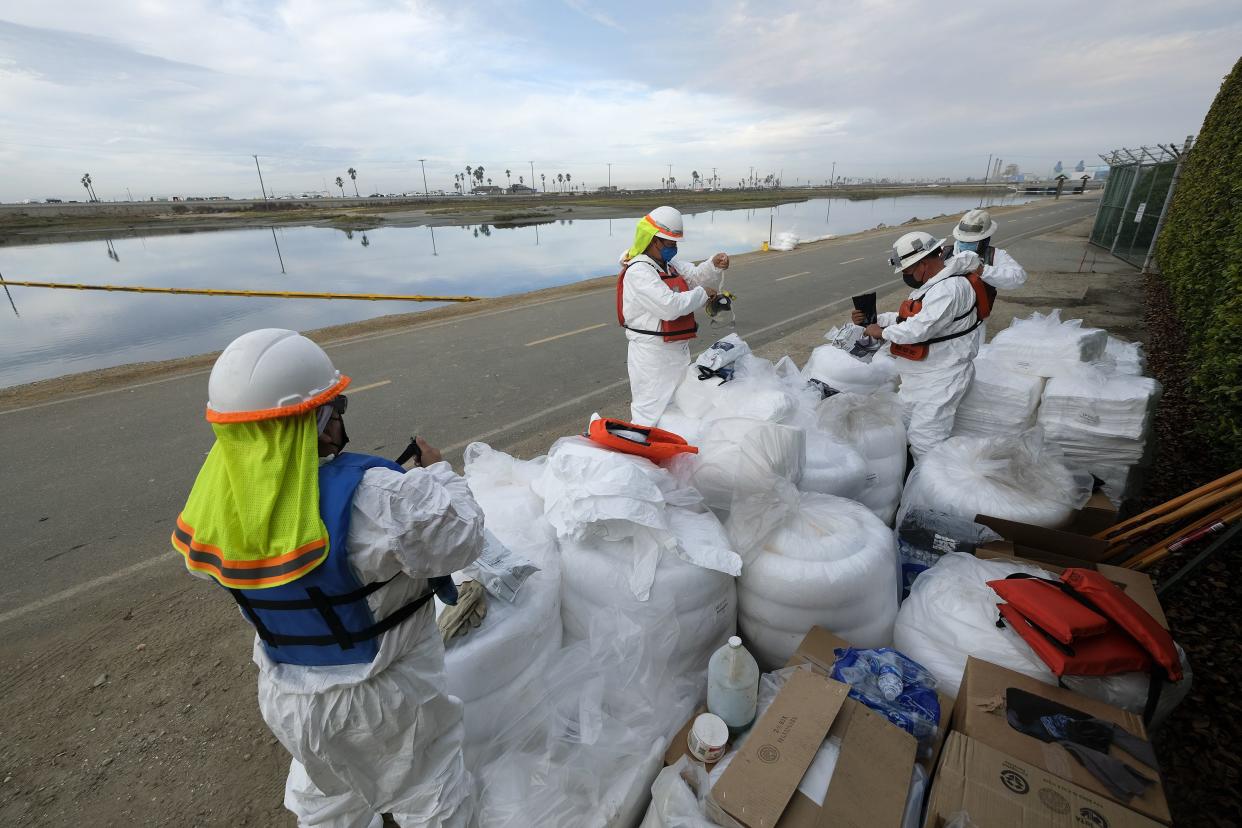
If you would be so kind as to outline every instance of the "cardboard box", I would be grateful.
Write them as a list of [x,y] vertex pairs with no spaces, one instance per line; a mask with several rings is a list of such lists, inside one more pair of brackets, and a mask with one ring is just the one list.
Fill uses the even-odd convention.
[[[1067,751],[1059,745],[1042,741],[1013,728],[1006,719],[1005,702],[1007,689],[1014,688],[1077,710],[1095,718],[1112,723],[1142,738],[1146,738],[1146,732],[1139,716],[1061,688],[1047,685],[1021,674],[970,656],[967,663],[952,719],[952,729],[978,742],[1008,755],[1019,762],[1039,768],[1087,790],[1097,797],[1116,802],[1116,798]],[[1158,772],[1114,746],[1110,750],[1109,755],[1131,766],[1138,772],[1157,781],[1142,795],[1120,804],[1165,824],[1171,819],[1167,802]]]
[[[835,659],[834,648],[850,646],[848,642],[821,628],[812,628],[790,660],[788,665],[808,665],[812,670],[806,674],[830,686],[842,702],[836,705],[826,734],[841,739],[840,753],[822,807],[795,789],[815,751],[802,763],[784,765],[793,787],[775,824],[776,828],[813,828],[820,825],[861,826],[883,828],[900,826],[908,797],[917,747],[914,738],[881,715],[847,697],[848,686],[827,678]],[[671,765],[687,752],[686,739],[693,715],[673,740],[665,756],[665,765]],[[952,711],[952,699],[942,695],[941,735],[947,731]],[[786,685],[755,728],[761,727],[788,689]],[[739,803],[746,789],[733,786],[725,795]],[[715,798],[735,765],[731,764],[712,791]],[[741,751],[751,747],[757,752],[762,744],[750,736]],[[731,820],[727,814],[715,814],[718,820],[751,826],[739,819]],[[753,801],[771,804],[780,796],[764,795]],[[735,782],[752,790],[756,784],[748,775],[745,782]],[[928,761],[928,772],[934,765],[935,753]],[[769,807],[763,818],[770,819],[774,809]],[[824,739],[821,735],[815,749]]]
[[964,811],[978,828],[1159,828],[1159,823],[1033,765],[1023,762],[955,731],[948,737],[929,799],[925,828],[942,828],[955,813]]
[[772,828],[778,824],[808,767],[825,739],[848,694],[848,686],[810,672],[799,672],[790,677],[766,711],[753,726],[747,739],[711,790],[711,798],[714,804],[746,828]]
[[1109,555],[1108,542],[1091,537],[1116,523],[1117,513],[1115,508],[1105,495],[1096,492],[1080,510],[1076,511],[1068,524],[1060,529],[1052,529],[985,515],[975,515],[975,522],[987,526],[1018,546],[1033,548],[1079,560],[1098,562],[1106,559]]
[[1144,609],[1162,626],[1169,630],[1168,621],[1157,596],[1153,581],[1145,573],[1125,568],[1079,560],[1029,547],[1018,546],[1008,541],[989,543],[978,548],[974,554],[981,559],[1010,559],[1037,565],[1058,575],[1067,568],[1075,567],[1098,571],[1115,584]]

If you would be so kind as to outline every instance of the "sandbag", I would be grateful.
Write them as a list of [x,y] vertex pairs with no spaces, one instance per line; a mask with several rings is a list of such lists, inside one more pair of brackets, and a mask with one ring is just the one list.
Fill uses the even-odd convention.
[[897,615],[893,633],[893,647],[925,667],[936,677],[939,689],[949,695],[957,696],[968,656],[973,656],[1016,671],[1049,684],[1055,684],[1057,679],[1012,629],[996,627],[998,597],[986,583],[1020,572],[1046,578],[1055,577],[1040,568],[1011,561],[985,561],[960,552],[952,552],[918,575]]
[[802,376],[808,380],[815,380],[835,392],[846,392],[866,394],[876,390],[896,391],[898,374],[895,362],[892,358],[882,354],[873,355],[869,360],[863,360],[832,344],[815,347],[802,370]]
[[1154,379],[1115,373],[1098,369],[1050,380],[1044,391],[1037,421],[1049,439],[1057,444],[1071,461],[1103,478],[1109,476],[1111,485],[1125,489],[1124,474],[1097,472],[1096,469],[1126,469],[1143,461],[1161,390],[1160,384]]
[[919,462],[907,481],[902,501],[902,514],[915,507],[934,510],[972,520],[979,514],[1052,528],[1064,526],[1090,496],[1092,487],[1090,475],[1072,472],[1055,446],[1044,441],[1037,428],[1016,436],[983,438],[953,437],[930,450]]
[[[666,599],[673,607],[677,625],[670,669],[683,674],[703,674],[694,680],[704,682],[707,663],[712,653],[736,631],[736,591],[733,576],[691,564],[675,553],[663,552],[659,557],[647,601],[626,604],[639,623],[654,623],[646,609],[659,607]],[[564,538],[561,542],[562,562],[561,616],[567,642],[587,638],[592,619],[601,612],[616,611],[619,591],[627,591],[633,548],[633,539],[613,541],[595,540],[580,542]],[[732,553],[730,541],[714,514],[670,507],[667,514],[676,542],[696,554],[707,548],[714,554]]]
[[866,488],[869,471],[867,462],[855,448],[816,428],[806,429],[803,468],[798,488],[803,491],[823,493],[858,500]]
[[761,667],[769,670],[786,662],[811,626],[824,626],[859,647],[888,646],[897,606],[897,568],[894,535],[874,514],[857,502],[819,493],[800,493],[785,483],[768,492],[739,500],[729,517],[729,534],[745,563],[738,584],[739,628]]
[[709,507],[726,510],[730,508],[734,499],[770,489],[778,479],[797,483],[801,478],[805,447],[805,433],[800,429],[761,420],[742,418],[719,418],[706,423],[697,455],[683,455],[669,462],[668,467],[679,482],[695,488]]
[[822,401],[817,408],[817,428],[853,448],[864,458],[867,469],[864,488],[856,499],[865,505],[885,523],[891,525],[900,501],[906,465],[906,435],[901,406],[896,394],[878,390],[866,395],[847,393],[837,394]]

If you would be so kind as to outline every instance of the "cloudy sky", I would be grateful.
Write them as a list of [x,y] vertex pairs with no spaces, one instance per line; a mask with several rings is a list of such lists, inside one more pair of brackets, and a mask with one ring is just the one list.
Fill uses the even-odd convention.
[[671,170],[680,183],[715,167],[724,183],[735,183],[753,167],[763,173],[783,171],[786,182],[827,179],[834,163],[842,176],[980,176],[991,153],[1040,173],[1119,146],[1173,141],[1197,131],[1220,82],[1240,55],[1242,7],[1237,0],[964,3],[885,0],[758,2],[727,0],[692,2],[353,0],[1,0],[0,16],[0,200],[84,196],[78,180],[88,170],[102,199],[198,193],[258,196],[252,153],[260,155],[267,184],[277,193],[319,190],[352,165],[363,193],[422,189],[417,158],[425,158],[430,187],[451,189],[453,174],[481,164],[496,183],[524,176],[566,172],[591,187],[605,184],[610,161],[614,185],[651,185]]

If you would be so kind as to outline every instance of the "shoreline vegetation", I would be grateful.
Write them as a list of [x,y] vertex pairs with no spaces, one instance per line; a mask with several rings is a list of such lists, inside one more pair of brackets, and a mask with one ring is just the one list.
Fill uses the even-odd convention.
[[832,187],[730,190],[661,190],[606,193],[476,196],[415,196],[396,198],[348,198],[150,202],[0,205],[0,247],[130,236],[281,226],[317,226],[358,231],[387,227],[450,226],[485,223],[501,229],[566,220],[622,218],[637,215],[663,203],[671,203],[685,213],[741,209],[761,209],[818,198],[861,200],[921,195],[1009,195],[1009,185],[882,186],[856,185]]

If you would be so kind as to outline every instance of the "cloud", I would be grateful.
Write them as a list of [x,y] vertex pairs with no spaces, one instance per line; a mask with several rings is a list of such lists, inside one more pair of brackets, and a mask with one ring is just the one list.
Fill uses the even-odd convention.
[[592,0],[451,3],[428,0],[185,0],[176,4],[113,4],[68,0],[62,3],[13,5],[0,25],[0,163],[7,165],[0,198],[74,197],[81,172],[90,169],[104,197],[205,193],[258,195],[251,154],[259,154],[276,192],[319,189],[350,165],[360,170],[360,186],[385,192],[422,189],[416,158],[426,158],[430,185],[446,189],[467,163],[495,171],[571,172],[575,180],[602,185],[611,161],[614,183],[652,184],[667,171],[719,168],[725,180],[736,180],[752,166],[794,178],[823,178],[836,160],[839,175],[976,175],[991,152],[1041,172],[1060,158],[1089,158],[1114,146],[1172,139],[1196,131],[1242,37],[1242,16],[1229,0],[1166,7],[1108,1],[1088,7],[1064,0],[1039,5],[1004,3],[976,7],[890,0],[770,3],[711,0],[687,5],[634,3],[621,23]]

